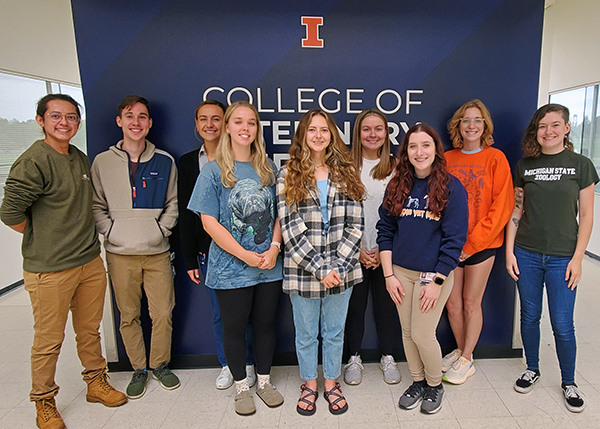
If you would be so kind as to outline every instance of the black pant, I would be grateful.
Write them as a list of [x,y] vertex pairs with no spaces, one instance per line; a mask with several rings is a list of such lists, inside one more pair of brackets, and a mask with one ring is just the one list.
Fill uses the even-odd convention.
[[365,328],[365,314],[368,301],[369,288],[372,292],[374,305],[376,326],[380,350],[383,355],[391,355],[400,337],[397,309],[386,289],[385,282],[381,265],[374,269],[368,269],[361,265],[363,273],[363,282],[355,285],[350,299],[345,331],[346,335],[346,343],[351,355],[360,354]]
[[270,373],[276,341],[276,335],[275,320],[278,302],[282,288],[282,281],[275,281],[237,289],[215,290],[220,307],[223,326],[223,344],[226,360],[235,380],[240,381],[246,378],[246,331],[249,321],[253,329],[253,344],[257,373],[265,376]]

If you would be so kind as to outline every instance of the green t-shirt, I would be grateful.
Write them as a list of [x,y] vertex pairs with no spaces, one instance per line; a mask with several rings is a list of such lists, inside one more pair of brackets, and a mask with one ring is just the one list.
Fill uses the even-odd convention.
[[31,272],[55,272],[79,266],[89,262],[100,254],[100,246],[91,207],[93,194],[88,157],[74,146],[70,146],[68,155],[61,154],[43,141],[39,139],[14,162],[6,181],[4,198],[0,211],[1,220],[8,225],[15,225],[27,220],[27,224],[23,235],[22,249],[24,270]]
[[517,232],[515,244],[526,250],[547,255],[571,257],[576,249],[578,230],[577,220],[579,191],[599,181],[598,175],[592,162],[586,157],[566,150],[552,155],[541,154],[538,158],[529,157],[521,159],[517,165],[514,178],[514,186],[524,188],[524,211]]

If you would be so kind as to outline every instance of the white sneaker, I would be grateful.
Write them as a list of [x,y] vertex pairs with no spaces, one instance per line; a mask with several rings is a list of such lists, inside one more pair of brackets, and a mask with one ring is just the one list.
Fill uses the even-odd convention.
[[385,355],[381,357],[380,364],[380,369],[382,370],[383,374],[384,381],[388,384],[398,384],[401,380],[401,375],[398,369],[395,361],[393,355]]
[[472,362],[461,356],[453,363],[451,368],[444,374],[443,379],[445,381],[454,384],[463,384],[466,380],[476,372],[476,370]]
[[228,366],[224,366],[216,380],[216,388],[220,390],[224,390],[229,388],[233,383],[234,381],[233,376]]
[[257,378],[254,365],[246,365],[246,374],[248,381],[248,387],[252,387],[256,384]]
[[442,371],[445,372],[449,370],[457,359],[462,356],[462,352],[460,349],[456,349],[442,358]]

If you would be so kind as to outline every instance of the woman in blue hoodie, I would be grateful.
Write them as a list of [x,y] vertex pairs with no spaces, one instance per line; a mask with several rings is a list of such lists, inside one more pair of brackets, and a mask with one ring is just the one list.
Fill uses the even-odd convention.
[[442,311],[453,286],[453,271],[458,264],[462,248],[466,241],[468,226],[468,214],[467,193],[460,181],[447,171],[443,147],[436,131],[428,124],[418,123],[407,131],[398,152],[395,172],[387,187],[383,203],[379,210],[380,220],[377,225],[380,256],[387,289],[397,307],[401,323],[404,349],[413,383],[400,398],[399,407],[405,409],[413,409],[421,403],[421,412],[428,414],[436,413],[441,409],[443,393],[442,380],[442,355],[435,333]]

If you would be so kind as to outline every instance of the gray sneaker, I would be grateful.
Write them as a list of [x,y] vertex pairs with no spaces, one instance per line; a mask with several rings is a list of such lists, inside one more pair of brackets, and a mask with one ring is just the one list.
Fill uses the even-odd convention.
[[413,382],[400,398],[398,404],[400,408],[407,410],[413,409],[417,407],[421,401],[423,396],[424,391],[427,384],[425,380],[417,382]]
[[145,394],[146,390],[146,385],[148,377],[148,372],[144,369],[139,369],[134,371],[130,382],[126,390],[126,394],[128,398],[133,399],[137,399],[141,397]]
[[344,370],[344,380],[346,384],[351,385],[357,385],[361,383],[362,379],[362,371],[364,368],[360,355],[355,355],[350,357],[348,364],[345,365]]
[[153,378],[157,379],[160,383],[162,387],[168,390],[172,390],[178,388],[180,385],[180,381],[178,377],[169,369],[166,363],[161,365],[157,368],[152,371]]
[[380,368],[383,374],[384,381],[388,384],[398,384],[401,380],[401,375],[398,369],[395,361],[393,355],[385,355],[381,357],[380,364]]
[[427,414],[433,414],[438,412],[442,407],[442,402],[444,390],[442,384],[435,387],[426,386],[423,394],[423,399],[421,405],[421,412]]

